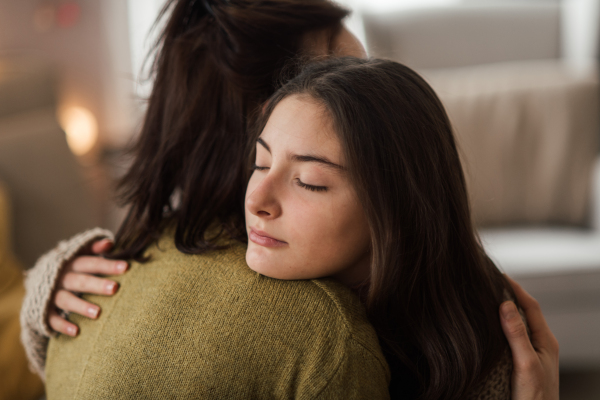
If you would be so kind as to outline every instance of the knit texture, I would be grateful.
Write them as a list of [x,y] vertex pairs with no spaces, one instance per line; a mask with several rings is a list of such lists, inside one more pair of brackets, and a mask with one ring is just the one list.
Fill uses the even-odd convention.
[[511,400],[511,378],[513,369],[512,354],[509,347],[507,347],[500,358],[498,362],[490,372],[487,378],[478,384],[472,391],[467,398],[469,400]]
[[62,335],[50,340],[46,370],[48,399],[121,399],[144,398],[197,399],[287,398],[308,399],[388,399],[389,370],[378,344],[378,339],[357,296],[344,286],[332,280],[281,281],[261,276],[248,268],[245,262],[245,245],[232,243],[228,249],[197,255],[186,255],[177,250],[170,236],[166,236],[148,250],[150,261],[143,264],[132,262],[128,274],[112,277],[121,284],[118,293],[109,297],[89,295],[83,297],[102,306],[102,313],[96,322],[72,313],[70,319],[80,326],[81,334],[75,339]]
[[48,338],[56,333],[48,326],[47,319],[56,282],[64,266],[68,264],[72,259],[89,249],[90,243],[103,238],[113,238],[113,234],[109,231],[99,228],[95,228],[79,234],[68,240],[62,241],[54,249],[40,257],[33,268],[26,273],[25,286],[26,292],[20,314],[21,328],[21,340],[25,348],[30,365],[30,369],[38,374],[44,379],[44,371]]
[[[468,400],[511,400],[511,379],[513,371],[513,362],[511,348],[506,343],[506,347],[499,360],[489,373],[487,377],[476,385],[468,396]],[[509,291],[505,289],[503,295],[503,301],[511,301],[516,302],[516,299],[511,295]],[[525,315],[522,309],[518,307],[520,315],[527,328],[527,332],[530,334]]]
[[[32,296],[36,299],[29,299],[24,305],[21,316],[24,332],[27,332],[23,340],[31,363],[35,370],[43,376],[45,366],[48,337],[55,334],[46,324],[45,315],[49,304],[55,281],[62,267],[77,254],[81,254],[93,241],[105,237],[113,238],[111,232],[92,230],[60,243],[58,247],[42,257],[31,271],[28,278],[29,283],[36,279],[39,284],[28,285],[27,297]],[[508,347],[501,359],[485,380],[478,385],[469,395],[468,399],[510,399],[510,380],[512,372],[512,358]],[[100,335],[100,331],[93,327],[96,322],[88,320],[78,315],[72,315],[71,319],[83,327],[84,333],[92,335],[91,331],[96,331],[95,335]],[[103,307],[103,312],[100,318],[99,325],[108,316],[105,303],[113,306],[114,300],[97,296],[88,297]],[[74,353],[69,356],[75,361],[72,368],[67,374],[75,374],[77,368],[82,368],[83,360]],[[91,342],[89,338],[79,346],[82,354],[86,354],[85,346]],[[139,273],[150,264],[146,264],[140,269],[134,264],[135,270]],[[57,340],[76,343],[65,337],[61,337]],[[65,398],[76,398],[73,392]],[[216,269],[222,271],[224,266],[219,264]],[[146,276],[143,282],[150,282],[151,278]],[[163,330],[159,329],[154,334],[161,335]],[[318,286],[321,282],[316,280],[311,282]],[[195,257],[178,254],[177,257]],[[182,313],[174,311],[171,316]],[[183,325],[179,323],[179,328],[185,330]],[[122,330],[118,324],[114,329]],[[141,289],[138,287],[134,293],[138,293]],[[144,319],[138,311],[138,318]],[[336,297],[332,296],[332,301],[336,302]],[[136,299],[132,299],[134,304],[138,304]],[[114,280],[119,280],[123,277],[115,277]],[[154,291],[158,290],[153,283]],[[206,267],[206,259],[202,264]],[[37,275],[42,278],[32,278]],[[45,279],[45,276],[55,277]],[[327,286],[320,285],[326,290]],[[343,307],[340,303],[337,307]]]

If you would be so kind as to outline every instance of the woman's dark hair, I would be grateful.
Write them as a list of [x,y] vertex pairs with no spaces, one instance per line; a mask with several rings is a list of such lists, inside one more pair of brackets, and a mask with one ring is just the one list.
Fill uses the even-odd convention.
[[[158,19],[169,17],[156,46],[152,74],[154,84],[142,129],[133,149],[134,162],[120,184],[122,202],[129,207],[129,211],[116,236],[118,252],[112,257],[142,259],[144,249],[159,237],[167,221],[175,226],[175,243],[180,252],[199,253],[216,247],[206,231],[215,221],[233,237],[243,241],[247,240],[244,225],[245,162],[244,153],[252,112],[276,90],[279,75],[286,62],[301,55],[307,33],[316,32],[333,37],[341,27],[341,21],[349,12],[327,0],[168,0]],[[180,194],[176,208],[172,201],[175,194]]]
[[[372,265],[370,278],[363,292],[369,317],[377,332],[390,365],[400,365],[414,375],[420,387],[420,397],[424,399],[461,399],[485,377],[507,348],[498,317],[498,309],[508,285],[500,272],[485,254],[472,227],[465,181],[450,123],[443,107],[433,90],[417,73],[398,63],[381,60],[365,60],[348,57],[312,64],[273,95],[257,125],[256,139],[276,105],[287,96],[297,95],[322,106],[330,116],[340,140],[348,173],[367,216],[372,239]],[[402,389],[393,385],[407,380],[404,373],[392,378],[391,393]],[[248,148],[255,149],[254,140]]]

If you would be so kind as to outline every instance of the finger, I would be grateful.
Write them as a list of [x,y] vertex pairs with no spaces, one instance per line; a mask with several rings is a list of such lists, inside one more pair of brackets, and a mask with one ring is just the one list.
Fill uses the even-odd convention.
[[50,326],[54,331],[59,332],[65,334],[69,336],[76,337],[79,332],[78,326],[68,321],[60,316],[56,310],[50,310],[48,320]]
[[128,263],[121,260],[110,260],[97,256],[80,256],[73,260],[67,268],[68,271],[91,274],[114,275],[118,275],[127,271],[128,267]]
[[538,342],[543,346],[545,345],[554,337],[544,317],[539,303],[516,282],[511,277],[506,276],[514,291],[518,301],[525,314],[532,336],[532,340],[534,343]]
[[519,313],[515,304],[511,301],[506,301],[500,305],[500,315],[502,328],[507,339],[513,355],[513,364],[522,371],[526,370],[530,370],[534,363],[539,363],[539,358],[531,343],[527,333],[527,329]]
[[63,310],[76,313],[89,318],[96,319],[100,313],[100,307],[84,300],[76,296],[72,293],[66,290],[58,290],[53,301],[57,307]]
[[68,290],[72,292],[97,294],[106,295],[111,295],[117,292],[118,286],[116,282],[106,279],[83,273],[67,272],[59,279],[59,287]]
[[107,238],[94,242],[91,247],[91,251],[95,254],[101,254],[106,253],[112,249],[113,245],[113,241]]

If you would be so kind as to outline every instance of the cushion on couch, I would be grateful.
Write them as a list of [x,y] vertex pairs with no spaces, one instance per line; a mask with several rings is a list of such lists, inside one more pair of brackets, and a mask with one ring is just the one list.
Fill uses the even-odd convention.
[[455,132],[467,179],[475,222],[478,226],[560,224],[584,226],[589,223],[589,207],[592,173],[598,149],[599,119],[599,88],[597,67],[593,65],[586,70],[574,69],[559,60],[545,60],[494,64],[479,66],[420,71],[436,91],[447,110]]

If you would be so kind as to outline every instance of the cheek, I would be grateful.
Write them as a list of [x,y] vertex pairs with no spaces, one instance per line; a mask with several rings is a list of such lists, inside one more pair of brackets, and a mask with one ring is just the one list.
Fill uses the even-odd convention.
[[332,235],[336,236],[339,243],[344,247],[343,251],[350,256],[357,253],[366,252],[370,244],[370,231],[366,217],[362,208],[354,198],[350,199],[339,205],[333,211],[335,216],[332,220]]
[[315,247],[319,247],[319,244],[325,244],[332,239],[332,233],[337,230],[334,214],[335,212],[335,203],[328,198],[324,201],[313,202],[305,201],[297,201],[290,205],[289,219],[293,221],[289,226],[291,228],[290,232],[296,239],[299,249],[305,249],[308,251]]
[[[362,209],[352,196],[318,196],[302,196],[294,193],[279,199],[284,206],[282,216],[270,222],[270,227],[276,230],[289,243],[289,247],[284,249],[267,249],[250,242],[246,256],[247,262],[251,269],[264,275],[279,279],[310,279],[331,276],[350,268],[364,257],[370,247],[370,236],[367,222]],[[246,211],[246,222],[252,224],[254,216]],[[253,186],[252,180],[248,186],[248,194]]]
[[298,213],[293,232],[302,257],[313,260],[322,268],[331,269],[330,273],[354,262],[356,258],[363,256],[370,246],[370,237],[369,228],[363,210],[353,198],[345,197],[340,200],[325,202],[308,212]]

